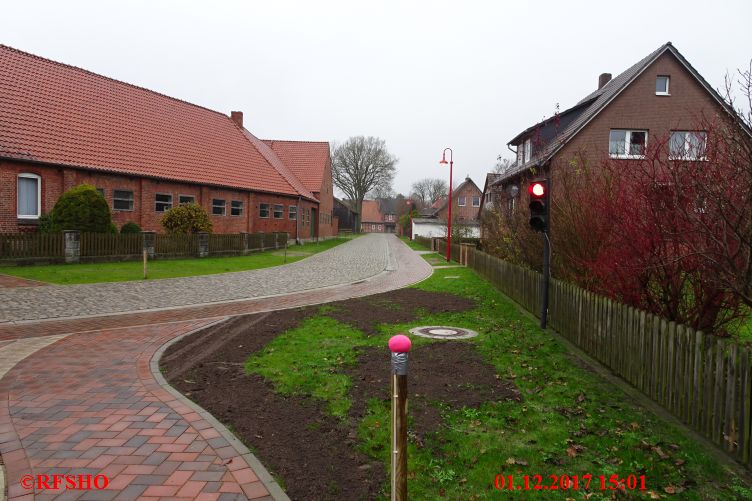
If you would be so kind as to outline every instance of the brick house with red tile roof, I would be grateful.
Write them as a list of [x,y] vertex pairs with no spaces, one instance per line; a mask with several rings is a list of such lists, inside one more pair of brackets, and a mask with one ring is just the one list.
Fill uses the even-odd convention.
[[384,233],[386,228],[384,218],[384,216],[381,211],[380,205],[378,200],[363,200],[361,208],[361,232],[370,233]]
[[[161,230],[159,222],[166,209],[193,200],[210,212],[215,233],[281,231],[301,239],[331,235],[331,225],[320,226],[318,216],[323,210],[331,214],[331,190],[323,178],[315,195],[295,173],[300,167],[286,164],[268,144],[260,140],[243,127],[242,113],[234,112],[230,116],[136,86],[0,45],[0,232],[34,231],[39,216],[50,211],[61,194],[77,184],[88,183],[98,188],[112,208],[114,222],[119,226],[131,220],[146,230]],[[309,154],[324,176],[331,172],[319,146],[300,150]]]
[[308,190],[319,200],[318,221],[321,235],[332,236],[338,234],[338,222],[333,217],[334,201],[330,147],[329,142],[270,140],[263,140],[291,171],[302,184],[304,189]]

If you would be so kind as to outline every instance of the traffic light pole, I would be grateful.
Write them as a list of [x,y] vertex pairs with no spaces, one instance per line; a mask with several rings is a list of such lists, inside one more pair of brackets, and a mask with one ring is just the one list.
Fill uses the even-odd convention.
[[544,233],[544,245],[543,268],[543,282],[542,301],[540,320],[540,327],[546,330],[549,293],[550,261],[550,244],[547,230]]

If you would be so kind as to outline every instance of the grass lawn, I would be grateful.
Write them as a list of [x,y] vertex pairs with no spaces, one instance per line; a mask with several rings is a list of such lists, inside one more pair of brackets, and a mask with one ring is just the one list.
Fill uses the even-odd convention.
[[413,240],[411,240],[406,236],[401,236],[400,239],[412,249],[417,250],[429,250],[429,249]]
[[[513,381],[520,391],[523,401],[489,401],[476,408],[454,409],[437,402],[443,422],[439,430],[422,440],[411,439],[409,451],[409,490],[411,499],[624,499],[628,498],[729,499],[752,499],[752,492],[745,482],[674,425],[657,416],[574,359],[563,345],[537,327],[537,322],[468,268],[441,269],[414,288],[469,297],[477,301],[477,308],[459,313],[426,314],[407,325],[380,324],[380,333],[373,337],[323,314],[337,306],[324,306],[320,314],[304,321],[301,325],[280,335],[247,361],[245,370],[263,375],[279,393],[310,396],[324,402],[328,413],[344,420],[352,403],[349,399],[350,379],[341,369],[357,362],[359,349],[375,345],[384,349],[384,371],[388,371],[387,339],[417,325],[453,325],[477,330],[481,335],[466,341],[496,370],[497,378]],[[358,449],[389,466],[390,404],[387,399],[369,399],[367,416],[358,424]],[[542,475],[543,485],[551,485],[551,475],[579,476],[580,491],[564,490],[498,492],[493,486],[496,474],[513,475],[516,486],[522,484],[523,475],[529,475],[532,486],[536,475]],[[607,484],[610,475],[645,477],[646,491],[611,492],[599,490],[601,474]],[[413,337],[414,347],[441,341]],[[588,494],[583,489],[585,474],[594,477]],[[310,350],[313,338],[317,349]],[[388,498],[387,485],[382,496]]]
[[[140,260],[104,263],[46,265],[32,266],[12,266],[0,267],[0,273],[39,281],[63,285],[105,282],[143,280],[143,264]],[[148,269],[149,279],[159,279],[203,275],[250,270],[281,265],[285,263],[284,250],[277,250],[253,253],[246,256],[154,260],[149,262]],[[346,242],[350,238],[337,238],[315,243],[307,243],[301,246],[288,247],[286,263],[291,263]]]

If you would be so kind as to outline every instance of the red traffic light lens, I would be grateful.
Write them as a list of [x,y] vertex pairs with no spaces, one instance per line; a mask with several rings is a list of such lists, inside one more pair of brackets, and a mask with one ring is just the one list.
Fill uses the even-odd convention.
[[529,194],[535,197],[543,197],[545,194],[545,187],[543,183],[535,182],[537,183],[532,183],[529,187]]

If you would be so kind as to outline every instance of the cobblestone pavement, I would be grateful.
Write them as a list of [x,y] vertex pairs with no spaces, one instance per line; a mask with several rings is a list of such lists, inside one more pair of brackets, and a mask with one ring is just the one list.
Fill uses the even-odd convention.
[[257,270],[185,278],[62,286],[32,287],[0,289],[0,323],[18,321],[106,314],[164,308],[171,308],[276,295],[355,282],[375,275],[389,268],[389,239],[395,240],[393,235],[368,234],[298,262],[282,266]]
[[[8,492],[11,500],[52,499],[287,499],[260,463],[221,424],[165,384],[156,365],[162,347],[176,337],[231,315],[288,308],[384,292],[408,285],[428,277],[433,271],[426,261],[392,236],[376,235],[359,238],[345,247],[360,241],[368,244],[366,254],[376,260],[382,248],[380,266],[371,268],[367,279],[362,270],[353,277],[340,276],[340,285],[294,292],[280,296],[148,312],[0,325],[0,453],[6,467]],[[82,474],[107,475],[111,482],[106,490],[98,491],[25,490],[20,482],[23,475]],[[335,273],[361,262],[363,256],[348,257],[349,252],[360,252],[361,246],[351,248],[337,259],[344,262]]]
[[49,284],[37,281],[8,275],[0,274],[0,288],[34,287],[45,286]]

